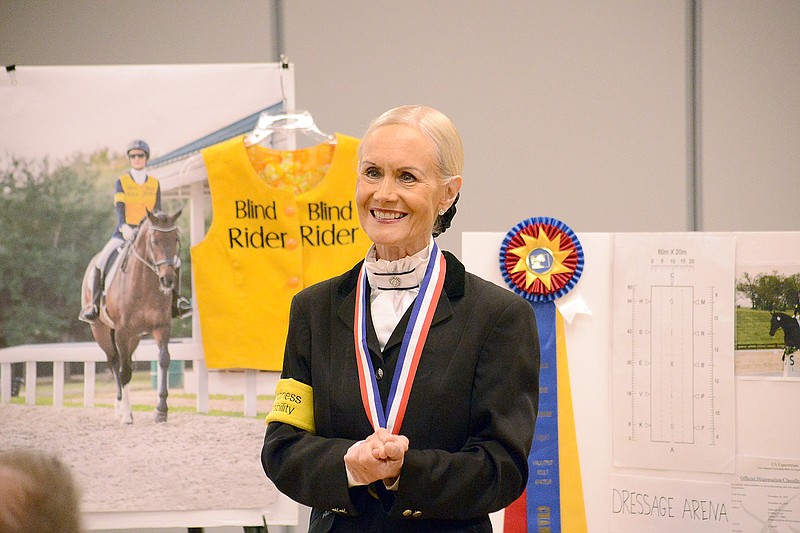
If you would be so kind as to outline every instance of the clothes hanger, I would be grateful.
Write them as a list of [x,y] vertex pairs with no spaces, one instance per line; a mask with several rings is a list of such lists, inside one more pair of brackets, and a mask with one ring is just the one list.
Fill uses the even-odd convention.
[[251,133],[245,137],[244,142],[247,147],[260,143],[273,136],[278,137],[289,138],[294,146],[295,137],[288,137],[296,132],[302,134],[308,139],[316,144],[324,143],[336,145],[336,137],[323,132],[318,128],[309,112],[304,110],[287,110],[288,101],[284,88],[284,77],[289,71],[289,61],[285,54],[280,55],[280,86],[284,112],[272,115],[265,111],[261,113],[255,127]]
[[253,131],[243,139],[246,147],[260,143],[276,133],[282,133],[287,135],[291,132],[301,133],[316,143],[323,143],[336,144],[335,136],[323,132],[318,128],[309,112],[301,110],[290,112],[284,112],[279,114],[271,115],[266,112],[262,112]]
[[336,136],[322,132],[317,126],[313,118],[309,112],[304,110],[287,111],[288,101],[284,88],[284,75],[289,72],[289,61],[285,54],[280,55],[280,87],[284,112],[272,115],[265,111],[260,114],[256,125],[252,132],[244,138],[244,142],[247,147],[260,143],[273,136],[285,139],[289,137],[293,147],[295,138],[289,136],[296,132],[303,134],[306,138],[316,144],[326,143],[332,145],[336,145]]

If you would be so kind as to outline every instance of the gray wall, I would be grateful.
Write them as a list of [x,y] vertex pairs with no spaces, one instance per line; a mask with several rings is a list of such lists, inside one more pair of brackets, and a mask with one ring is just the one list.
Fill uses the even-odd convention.
[[800,2],[794,0],[776,1],[726,0],[702,3],[702,72],[700,84],[702,165],[704,228],[711,231],[790,230],[800,229],[796,215],[800,201]]
[[[440,108],[454,120],[463,135],[467,158],[458,218],[441,240],[444,247],[459,253],[461,231],[505,231],[524,218],[549,215],[563,220],[578,232],[707,230],[712,231],[792,230],[800,183],[800,1],[700,0],[695,18],[689,2],[648,0],[467,2],[459,0],[386,2],[339,0],[335,2],[231,0],[29,2],[23,0],[0,0],[0,63],[23,65],[270,62],[283,51],[295,65],[297,106],[311,111],[322,129],[360,136],[369,120],[391,106],[420,102]],[[692,27],[697,29],[696,52],[691,40]],[[696,217],[692,199],[700,201]]]

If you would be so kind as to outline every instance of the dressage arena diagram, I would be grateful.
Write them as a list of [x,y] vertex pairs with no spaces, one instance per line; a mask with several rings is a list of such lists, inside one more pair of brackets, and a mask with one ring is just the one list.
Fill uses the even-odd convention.
[[733,319],[734,239],[703,239],[690,235],[667,235],[648,237],[630,235],[618,237],[614,247],[621,266],[614,272],[614,401],[615,407],[614,438],[616,449],[627,453],[615,453],[615,464],[629,466],[718,470],[729,468],[734,455],[732,423],[734,419],[734,323]]

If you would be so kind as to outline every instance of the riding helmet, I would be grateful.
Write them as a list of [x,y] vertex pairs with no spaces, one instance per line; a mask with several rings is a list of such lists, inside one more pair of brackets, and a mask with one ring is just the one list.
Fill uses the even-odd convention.
[[135,150],[136,149],[141,150],[145,152],[147,158],[149,159],[150,155],[150,150],[149,146],[145,141],[138,139],[134,140],[128,145],[126,154],[129,154],[131,150]]

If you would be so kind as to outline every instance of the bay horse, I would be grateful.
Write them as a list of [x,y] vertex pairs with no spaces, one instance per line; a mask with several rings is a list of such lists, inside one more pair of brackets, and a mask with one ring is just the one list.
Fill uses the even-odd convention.
[[[101,306],[100,317],[91,324],[93,337],[106,354],[116,385],[115,415],[124,425],[133,423],[128,388],[132,375],[132,356],[142,336],[151,333],[158,347],[158,362],[161,372],[155,416],[155,422],[167,422],[168,370],[170,359],[168,347],[171,336],[171,329],[173,289],[178,282],[177,270],[180,250],[179,229],[175,224],[182,210],[170,215],[160,212],[151,213],[148,209],[146,216],[140,224],[125,256],[119,258],[120,265],[105,289],[105,304]],[[97,256],[88,265],[82,284],[82,302],[85,306],[90,299],[89,283]]]
[[771,317],[770,330],[769,335],[773,337],[779,328],[783,328],[784,338],[784,353],[781,361],[785,360],[786,355],[793,353],[800,348],[800,325],[796,319],[784,313],[777,312],[773,312]]

